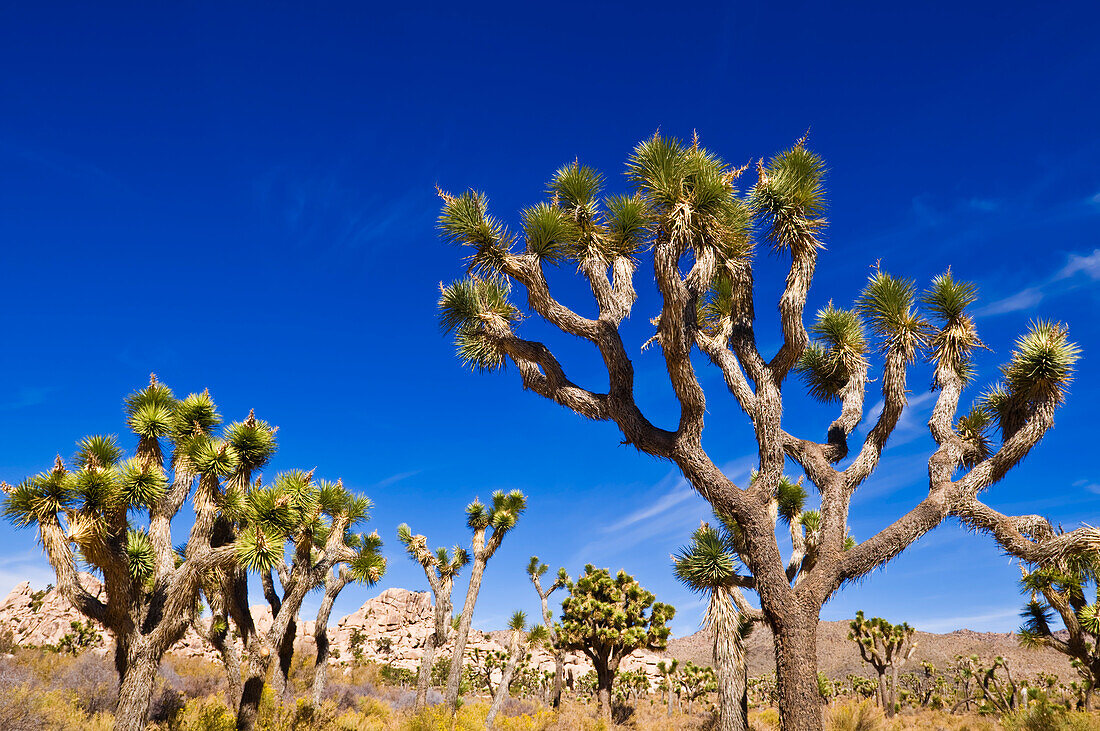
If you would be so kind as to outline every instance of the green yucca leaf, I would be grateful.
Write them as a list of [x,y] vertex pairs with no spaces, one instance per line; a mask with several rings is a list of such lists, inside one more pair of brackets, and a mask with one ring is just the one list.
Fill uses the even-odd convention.
[[542,202],[523,211],[524,233],[528,251],[536,256],[542,261],[552,264],[557,264],[565,258],[566,252],[576,239],[579,233],[575,224],[562,209]]
[[526,638],[526,642],[529,647],[538,647],[546,644],[549,640],[549,632],[545,625],[540,624],[532,627],[527,633]]
[[128,425],[133,432],[139,436],[154,439],[170,435],[174,421],[174,411],[172,406],[154,402],[143,404],[128,417]]
[[68,473],[69,489],[80,504],[80,509],[88,513],[104,513],[114,511],[125,504],[125,497],[121,488],[118,472],[113,468],[105,469],[84,469]]
[[317,486],[318,492],[318,502],[323,512],[328,515],[334,516],[340,513],[347,507],[351,496],[342,484],[321,479]]
[[807,532],[815,532],[819,530],[821,526],[821,516],[820,512],[815,510],[803,512],[800,517],[800,522]]
[[780,479],[777,489],[776,497],[778,505],[778,515],[788,524],[802,511],[807,495],[803,486],[797,482],[792,482],[785,476]]
[[442,289],[438,305],[440,324],[445,333],[453,333],[458,355],[467,366],[480,370],[495,370],[504,366],[505,354],[496,342],[486,331],[486,327],[507,327],[518,321],[520,313],[508,300],[508,288],[502,281],[468,278],[453,283]]
[[561,206],[575,215],[591,218],[595,211],[595,204],[604,184],[604,177],[595,169],[575,161],[557,170],[548,186],[548,192],[555,196]]
[[814,340],[804,350],[795,368],[806,386],[812,398],[827,403],[838,399],[854,373],[866,366],[867,341],[862,321],[856,311],[837,308],[830,303],[825,308],[819,311],[815,322],[810,329],[810,335]]
[[1005,383],[1011,395],[1033,402],[1049,399],[1059,403],[1063,400],[1067,389],[1073,378],[1074,366],[1080,355],[1080,349],[1076,344],[1068,341],[1068,328],[1061,323],[1040,320],[1032,323],[1029,332],[1019,338],[1009,363],[1002,368]]
[[384,575],[387,565],[386,559],[378,553],[377,548],[360,550],[348,564],[349,571],[354,580],[370,587],[379,582]]
[[162,471],[150,466],[143,466],[137,459],[130,459],[122,465],[118,473],[118,479],[123,498],[130,507],[150,508],[158,502],[164,495],[167,488],[167,480]]
[[727,585],[736,575],[735,553],[731,550],[729,541],[711,526],[704,524],[693,533],[690,545],[681,548],[673,558],[674,573],[678,580],[696,592],[707,592]]
[[539,558],[536,556],[531,556],[527,569],[528,575],[532,577],[540,577],[546,574],[549,569],[548,565],[540,562]]
[[147,534],[143,531],[131,529],[127,533],[127,540],[125,550],[128,562],[129,575],[136,581],[143,582],[154,574],[156,566],[156,558],[153,546]]
[[858,544],[856,540],[852,535],[848,534],[845,538],[841,550],[844,551],[848,551],[855,547]]
[[72,507],[76,498],[67,473],[62,468],[48,472],[44,472],[22,482],[14,488],[4,501],[3,512],[5,518],[20,527],[53,518],[61,511]]
[[1049,609],[1036,600],[1031,600],[1019,614],[1024,621],[1020,629],[1021,634],[1025,633],[1039,638],[1052,636],[1052,631],[1050,625],[1053,615]]
[[188,440],[188,457],[189,461],[197,473],[202,474],[212,475],[222,478],[232,475],[238,467],[238,460],[231,444],[201,436]]
[[515,611],[511,617],[508,624],[508,629],[515,631],[523,631],[526,626],[526,614],[522,611]]
[[172,428],[173,432],[173,438],[178,441],[186,437],[195,436],[199,434],[210,434],[212,429],[221,424],[222,420],[208,391],[197,394],[193,393],[178,403],[175,409]]
[[627,162],[627,177],[638,189],[657,205],[664,206],[672,206],[680,200],[683,192],[683,179],[685,170],[683,145],[678,139],[656,135],[638,144]]
[[476,251],[471,257],[471,268],[484,275],[496,275],[501,271],[504,261],[510,255],[512,236],[503,225],[487,213],[488,200],[481,192],[468,191],[458,196],[453,196],[440,192],[445,204],[438,222],[438,228],[443,238],[452,244],[472,247]]
[[1083,628],[1092,635],[1096,636],[1100,636],[1100,616],[1098,616],[1098,604],[1088,604],[1081,608],[1077,613],[1078,620]]
[[760,178],[750,193],[750,205],[765,227],[765,236],[778,249],[811,250],[822,246],[818,238],[826,223],[822,216],[826,204],[823,184],[825,167],[823,159],[799,145],[777,155],[761,168]]
[[619,195],[606,198],[604,202],[606,210],[606,221],[611,255],[632,258],[644,245],[649,236],[653,220],[653,213],[647,201],[639,195],[630,196]]
[[240,468],[249,471],[257,470],[267,464],[276,451],[277,447],[274,431],[267,422],[256,420],[251,414],[248,420],[241,422],[233,422],[224,429],[223,439],[230,444],[237,455]]
[[78,468],[101,467],[113,467],[121,457],[123,453],[115,435],[93,435],[85,438],[78,443],[78,451],[74,459],[74,463]]
[[468,527],[473,530],[484,530],[490,525],[492,517],[488,508],[482,503],[476,499],[466,506],[467,522]]
[[239,535],[235,543],[236,551],[239,563],[247,570],[259,572],[268,571],[280,562],[284,557],[284,533],[268,525],[260,524],[253,524],[244,529]]
[[806,387],[810,397],[823,403],[829,403],[838,399],[841,392],[850,379],[850,374],[843,362],[833,356],[829,349],[817,343],[809,343],[803,351],[794,369]]
[[941,322],[946,323],[959,320],[966,316],[966,309],[976,301],[978,295],[976,286],[972,283],[956,280],[949,271],[934,278],[931,287],[923,294],[922,303]]
[[148,386],[133,393],[124,400],[126,414],[128,418],[132,418],[138,411],[147,406],[158,406],[171,412],[174,408],[176,401],[170,389],[157,381],[154,373],[151,378]]
[[873,332],[881,339],[883,350],[898,350],[910,361],[919,349],[927,343],[930,333],[930,327],[914,306],[916,290],[913,281],[892,276],[880,269],[876,268],[856,303],[856,310],[869,324]]

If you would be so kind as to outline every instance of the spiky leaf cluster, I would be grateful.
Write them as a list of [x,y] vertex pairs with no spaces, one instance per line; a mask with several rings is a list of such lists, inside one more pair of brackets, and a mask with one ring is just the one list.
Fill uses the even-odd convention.
[[978,336],[975,322],[966,309],[977,300],[977,288],[972,283],[956,280],[949,270],[934,279],[930,287],[923,295],[922,302],[936,321],[937,327],[929,342],[929,356],[933,362],[951,369],[966,384],[973,378],[972,354],[975,349],[985,347]]
[[488,506],[476,499],[466,507],[467,525],[471,530],[480,531],[486,530],[491,526],[495,533],[503,534],[512,529],[526,508],[526,498],[521,491],[515,490],[506,493],[496,490],[492,495],[491,502]]
[[737,569],[740,564],[733,538],[728,531],[717,529],[705,523],[693,532],[690,543],[686,546],[680,548],[673,558],[674,573],[677,579],[693,591],[700,593],[706,593],[736,584],[738,577]]
[[826,204],[823,182],[825,173],[824,161],[800,143],[774,157],[766,164],[760,167],[758,181],[751,192],[750,199],[752,209],[764,224],[766,237],[776,248],[794,251],[821,248],[820,235],[826,223],[823,215]]
[[813,399],[827,403],[836,400],[853,375],[867,368],[866,354],[868,346],[862,320],[856,311],[837,308],[831,303],[817,313],[816,321],[809,330],[812,340],[803,351],[796,368]]
[[916,286],[911,280],[892,276],[881,269],[876,268],[856,303],[856,310],[880,341],[882,350],[899,354],[908,362],[914,359],[918,351],[926,345],[931,335],[931,326],[916,307]]
[[509,288],[503,280],[470,277],[455,282],[442,289],[438,305],[440,325],[444,333],[452,335],[459,356],[465,365],[479,371],[485,370],[492,371],[503,367],[505,363],[505,353],[498,340],[503,334],[511,332],[512,325],[520,320],[520,312],[509,300]]

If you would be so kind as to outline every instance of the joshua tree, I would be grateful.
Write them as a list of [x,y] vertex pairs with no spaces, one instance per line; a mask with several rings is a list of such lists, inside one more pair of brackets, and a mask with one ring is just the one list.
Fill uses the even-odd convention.
[[327,629],[332,608],[335,600],[343,589],[352,581],[369,586],[374,585],[383,576],[387,562],[380,554],[382,542],[376,531],[366,536],[349,536],[348,545],[357,551],[362,558],[331,568],[324,580],[324,594],[316,618],[314,632],[316,654],[312,694],[314,705],[319,706],[323,700],[327,679],[327,673],[330,645]]
[[665,649],[670,631],[666,624],[675,615],[673,607],[659,602],[632,577],[621,570],[613,579],[608,569],[595,569],[590,563],[575,584],[568,584],[569,596],[563,600],[561,622],[556,629],[562,649],[582,651],[593,664],[597,678],[597,688],[601,718],[610,723],[610,700],[615,677],[622,659],[638,649]]
[[[1069,657],[1075,669],[1082,679],[1082,692],[1084,709],[1091,710],[1091,694],[1100,681],[1100,584],[1096,579],[1100,571],[1100,553],[1087,553],[1071,556],[1030,571],[1022,569],[1021,587],[1030,594],[1030,600],[1020,615],[1025,620],[1018,632],[1019,643],[1027,647],[1049,647]],[[1064,624],[1065,634],[1055,634],[1050,624],[1055,612]],[[1094,603],[1088,603],[1086,591],[1094,594]]]
[[[385,561],[378,553],[381,543],[377,535],[367,536],[351,533],[352,528],[367,519],[371,503],[367,498],[353,495],[340,482],[314,481],[312,472],[293,471],[278,475],[270,487],[255,486],[226,504],[226,513],[232,517],[238,533],[237,543],[244,567],[264,575],[276,568],[280,574],[281,594],[276,592],[272,580],[264,578],[265,594],[272,605],[272,624],[266,632],[257,632],[249,607],[238,603],[231,609],[244,643],[247,666],[237,718],[238,730],[254,728],[266,676],[283,647],[292,646],[294,621],[307,592],[323,585],[336,566],[345,565],[352,576],[369,585],[380,579],[385,570]],[[292,557],[289,567],[285,562],[288,551]]]
[[508,651],[508,659],[493,697],[491,706],[486,719],[486,729],[492,728],[493,722],[509,692],[509,688],[519,662],[527,655],[527,650],[548,641],[549,635],[544,625],[536,625],[523,637],[526,624],[526,616],[524,612],[516,611],[509,622],[509,629],[511,633]]
[[693,533],[690,544],[673,557],[675,575],[680,581],[695,591],[710,595],[703,626],[714,636],[712,646],[718,694],[718,730],[723,731],[745,731],[748,727],[747,667],[745,640],[754,622],[762,619],[760,613],[749,605],[740,588],[752,582],[737,572],[738,552],[736,534],[718,520],[718,529],[704,523]]
[[545,564],[540,562],[538,556],[532,556],[527,568],[527,572],[540,598],[543,621],[548,632],[555,664],[553,687],[551,695],[551,704],[555,709],[559,706],[561,696],[564,672],[564,652],[558,645],[558,639],[552,616],[548,606],[549,597],[558,589],[566,587],[570,583],[570,578],[564,568],[559,568],[554,583],[544,589],[541,582],[541,577],[547,573],[549,567]]
[[415,709],[421,709],[426,705],[432,665],[437,651],[445,644],[452,625],[452,594],[455,578],[462,567],[469,563],[469,555],[463,548],[455,546],[449,555],[446,549],[441,547],[432,552],[427,547],[427,538],[422,535],[413,535],[407,523],[398,526],[398,538],[408,553],[423,569],[434,596],[434,621],[433,632],[426,639],[418,675]]
[[[152,690],[163,654],[181,638],[197,612],[201,582],[206,574],[232,568],[237,563],[239,545],[210,546],[218,510],[243,462],[237,450],[242,437],[273,444],[273,429],[254,419],[226,427],[220,440],[207,434],[222,421],[207,391],[179,400],[153,376],[149,385],[125,399],[127,425],[138,441],[132,458],[127,459],[115,436],[90,436],[81,441],[70,470],[58,456],[52,469],[25,480],[14,488],[4,485],[4,516],[18,526],[35,525],[48,558],[57,575],[57,589],[82,615],[106,627],[115,639],[115,664],[120,680],[115,729],[144,729]],[[195,521],[180,552],[173,547],[170,525],[197,483],[194,496]],[[94,597],[80,584],[77,571],[78,559],[103,575],[106,601]],[[150,518],[148,531],[128,516],[144,512]],[[164,447],[169,448],[170,477],[165,467]]]
[[[758,166],[756,179],[744,196],[734,186],[745,168],[734,169],[697,143],[656,135],[636,146],[625,171],[634,193],[602,197],[603,176],[577,162],[561,168],[549,183],[549,200],[522,211],[522,229],[517,235],[488,213],[486,196],[473,190],[456,196],[442,192],[441,234],[470,252],[468,277],[443,288],[439,302],[441,327],[454,336],[459,357],[474,370],[497,370],[511,360],[526,388],[587,418],[614,423],[626,444],[672,463],[719,514],[730,516],[744,531],[746,558],[767,624],[774,633],[780,710],[786,729],[820,729],[822,720],[816,682],[816,634],[821,606],[840,586],[869,574],[953,514],[985,530],[1008,530],[1015,520],[988,509],[976,498],[1024,458],[1052,425],[1079,354],[1062,325],[1037,321],[1020,340],[997,386],[976,400],[967,415],[956,419],[962,390],[973,378],[972,351],[983,346],[967,308],[976,298],[975,288],[945,273],[921,296],[913,283],[876,266],[852,310],[827,305],[808,329],[803,314],[825,229],[824,162],[800,142]],[[907,368],[922,355],[933,364],[933,389],[939,393],[928,424],[937,447],[929,461],[928,495],[883,530],[847,552],[847,515],[852,495],[877,469],[882,451],[906,408]],[[672,430],[653,424],[636,404],[633,367],[620,328],[636,300],[633,275],[643,257],[651,261],[661,305],[650,342],[658,345],[681,413]],[[701,446],[707,403],[693,354],[696,347],[721,373],[728,389],[753,426],[759,451],[758,479],[750,485],[735,485]],[[795,586],[786,571],[767,506],[782,479],[787,458],[800,466],[821,497],[817,558]],[[512,283],[525,289],[528,310],[564,333],[593,344],[606,367],[609,390],[600,394],[570,380],[566,368],[547,345],[518,336],[522,312],[511,302]],[[754,327],[753,264],[754,239],[762,239],[791,264],[778,305],[782,344],[771,358],[760,351]],[[792,373],[802,377],[812,398],[839,404],[839,416],[814,441],[793,434],[783,420],[784,383]],[[575,265],[592,290],[597,312],[583,316],[553,297],[545,269],[561,264]],[[862,419],[867,384],[881,382],[883,406],[862,444],[850,447],[849,438]],[[1097,530],[1084,529],[1026,549],[1044,555],[1100,542]],[[870,353],[875,339],[883,367],[872,379]]]
[[658,661],[657,668],[664,681],[665,688],[668,694],[667,701],[667,715],[671,718],[673,711],[673,702],[674,696],[678,698],[679,694],[678,690],[679,686],[678,674],[679,668],[679,660],[675,659],[667,661]]
[[[877,617],[866,620],[861,609],[850,623],[849,639],[857,642],[863,660],[872,666],[877,674],[878,698],[888,717],[894,716],[898,685],[898,672],[911,656],[918,644],[912,640],[915,630],[906,623],[894,625],[883,619]],[[889,693],[887,689],[885,675],[889,669],[892,675]]]
[[687,702],[689,713],[693,708],[694,701],[704,697],[708,693],[717,690],[717,681],[715,672],[711,667],[700,666],[688,661],[679,675],[680,684],[683,691],[683,695]]
[[472,544],[472,564],[469,584],[455,637],[454,655],[451,660],[444,698],[449,708],[455,709],[459,693],[466,644],[486,564],[496,552],[505,536],[513,528],[526,507],[526,499],[522,492],[515,490],[506,494],[501,491],[494,492],[489,506],[484,505],[477,499],[466,507],[468,527],[473,531]]

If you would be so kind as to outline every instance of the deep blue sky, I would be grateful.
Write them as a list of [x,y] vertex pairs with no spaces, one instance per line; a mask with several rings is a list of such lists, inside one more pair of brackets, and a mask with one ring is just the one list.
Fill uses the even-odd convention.
[[[515,608],[536,609],[522,569],[532,552],[576,574],[586,562],[626,569],[679,610],[673,627],[681,636],[697,629],[702,603],[673,581],[668,558],[708,511],[667,466],[622,447],[613,426],[588,423],[521,389],[515,372],[481,377],[462,371],[434,321],[438,284],[460,275],[459,253],[437,240],[434,186],[485,189],[503,218],[536,201],[554,168],[575,158],[604,170],[619,191],[623,161],[635,143],[656,131],[691,136],[737,164],[776,152],[811,128],[810,146],[829,161],[830,225],[809,306],[851,302],[873,262],[924,282],[948,266],[982,288],[981,333],[996,352],[981,356],[983,386],[1032,316],[1065,319],[1085,353],[1071,398],[1037,452],[986,497],[1005,511],[1042,512],[1067,526],[1100,522],[1100,479],[1094,462],[1100,329],[1095,319],[1100,271],[1099,15],[1094,3],[847,4],[693,4],[511,4],[496,8],[467,5],[333,3],[99,4],[4,3],[0,15],[0,284],[5,355],[0,363],[0,478],[12,483],[47,466],[84,434],[122,430],[121,398],[156,372],[180,394],[209,387],[230,419],[249,410],[281,426],[277,468],[312,467],[367,493],[377,504],[372,525],[386,538],[391,567],[383,585],[425,589],[421,571],[397,549],[394,527],[405,520],[436,545],[467,541],[462,508],[473,496],[516,487],[530,495],[530,509],[489,567],[475,625],[495,629]],[[858,609],[930,630],[1015,628],[1018,570],[989,543],[949,523],[825,607],[825,618],[847,618]],[[926,490],[928,373],[911,375],[913,412],[895,435],[878,475],[854,499],[851,528],[859,540],[891,521]],[[708,449],[737,478],[747,473],[756,446],[718,375],[709,372]],[[31,533],[0,526],[0,592],[24,577],[45,585],[50,574]],[[671,424],[675,412],[656,348],[635,359],[643,404],[657,422]],[[774,309],[783,263],[763,255],[758,269],[761,344],[776,347]],[[550,339],[579,381],[601,387],[596,358],[531,322],[525,332]],[[787,428],[820,437],[832,415],[788,387]],[[637,346],[647,338],[657,306],[645,268],[637,280],[644,293],[626,330]],[[564,272],[562,297],[582,309],[592,305]],[[377,592],[351,587],[339,602],[343,614]]]

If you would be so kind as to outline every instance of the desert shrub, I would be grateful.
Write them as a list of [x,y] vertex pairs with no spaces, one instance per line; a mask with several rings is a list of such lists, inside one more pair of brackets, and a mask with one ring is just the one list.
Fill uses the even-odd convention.
[[70,692],[76,696],[81,707],[89,713],[112,712],[117,704],[118,680],[117,672],[112,663],[104,656],[91,653],[85,653],[71,660],[60,660],[58,671],[52,675],[49,685],[53,689]]
[[160,672],[165,684],[182,695],[184,700],[209,696],[219,692],[224,687],[225,681],[224,670],[215,664],[201,660],[174,658],[170,661],[162,664]]
[[44,691],[39,688],[24,685],[11,688],[0,694],[0,718],[5,731],[108,731],[114,723],[108,714],[88,714],[78,703],[74,693],[61,691]]
[[10,627],[5,627],[0,630],[0,655],[5,655],[13,653],[19,647],[15,640],[14,633]]
[[834,707],[828,713],[825,726],[828,731],[883,731],[887,728],[886,723],[882,710],[870,700],[866,700],[859,703],[848,703]]
[[188,702],[171,727],[175,731],[236,731],[236,719],[234,714],[220,697],[197,698]]
[[512,717],[527,715],[531,716],[537,713],[540,709],[540,704],[530,700],[521,699],[513,697],[508,697],[503,702],[498,715]]
[[1098,728],[1097,719],[1089,714],[1068,711],[1064,706],[1051,703],[1045,696],[1041,695],[1026,707],[1007,715],[1001,720],[1006,731],[1086,731]]
[[770,707],[762,710],[758,713],[754,714],[750,714],[750,725],[754,731],[769,731],[779,728],[780,720],[779,711],[775,708]]
[[411,670],[403,669],[387,663],[383,665],[380,670],[380,676],[382,681],[390,685],[398,685],[403,687],[416,684],[416,675]]
[[157,723],[172,724],[185,707],[186,703],[184,695],[167,684],[161,683],[154,691],[150,700],[150,704],[148,718],[150,722]]

